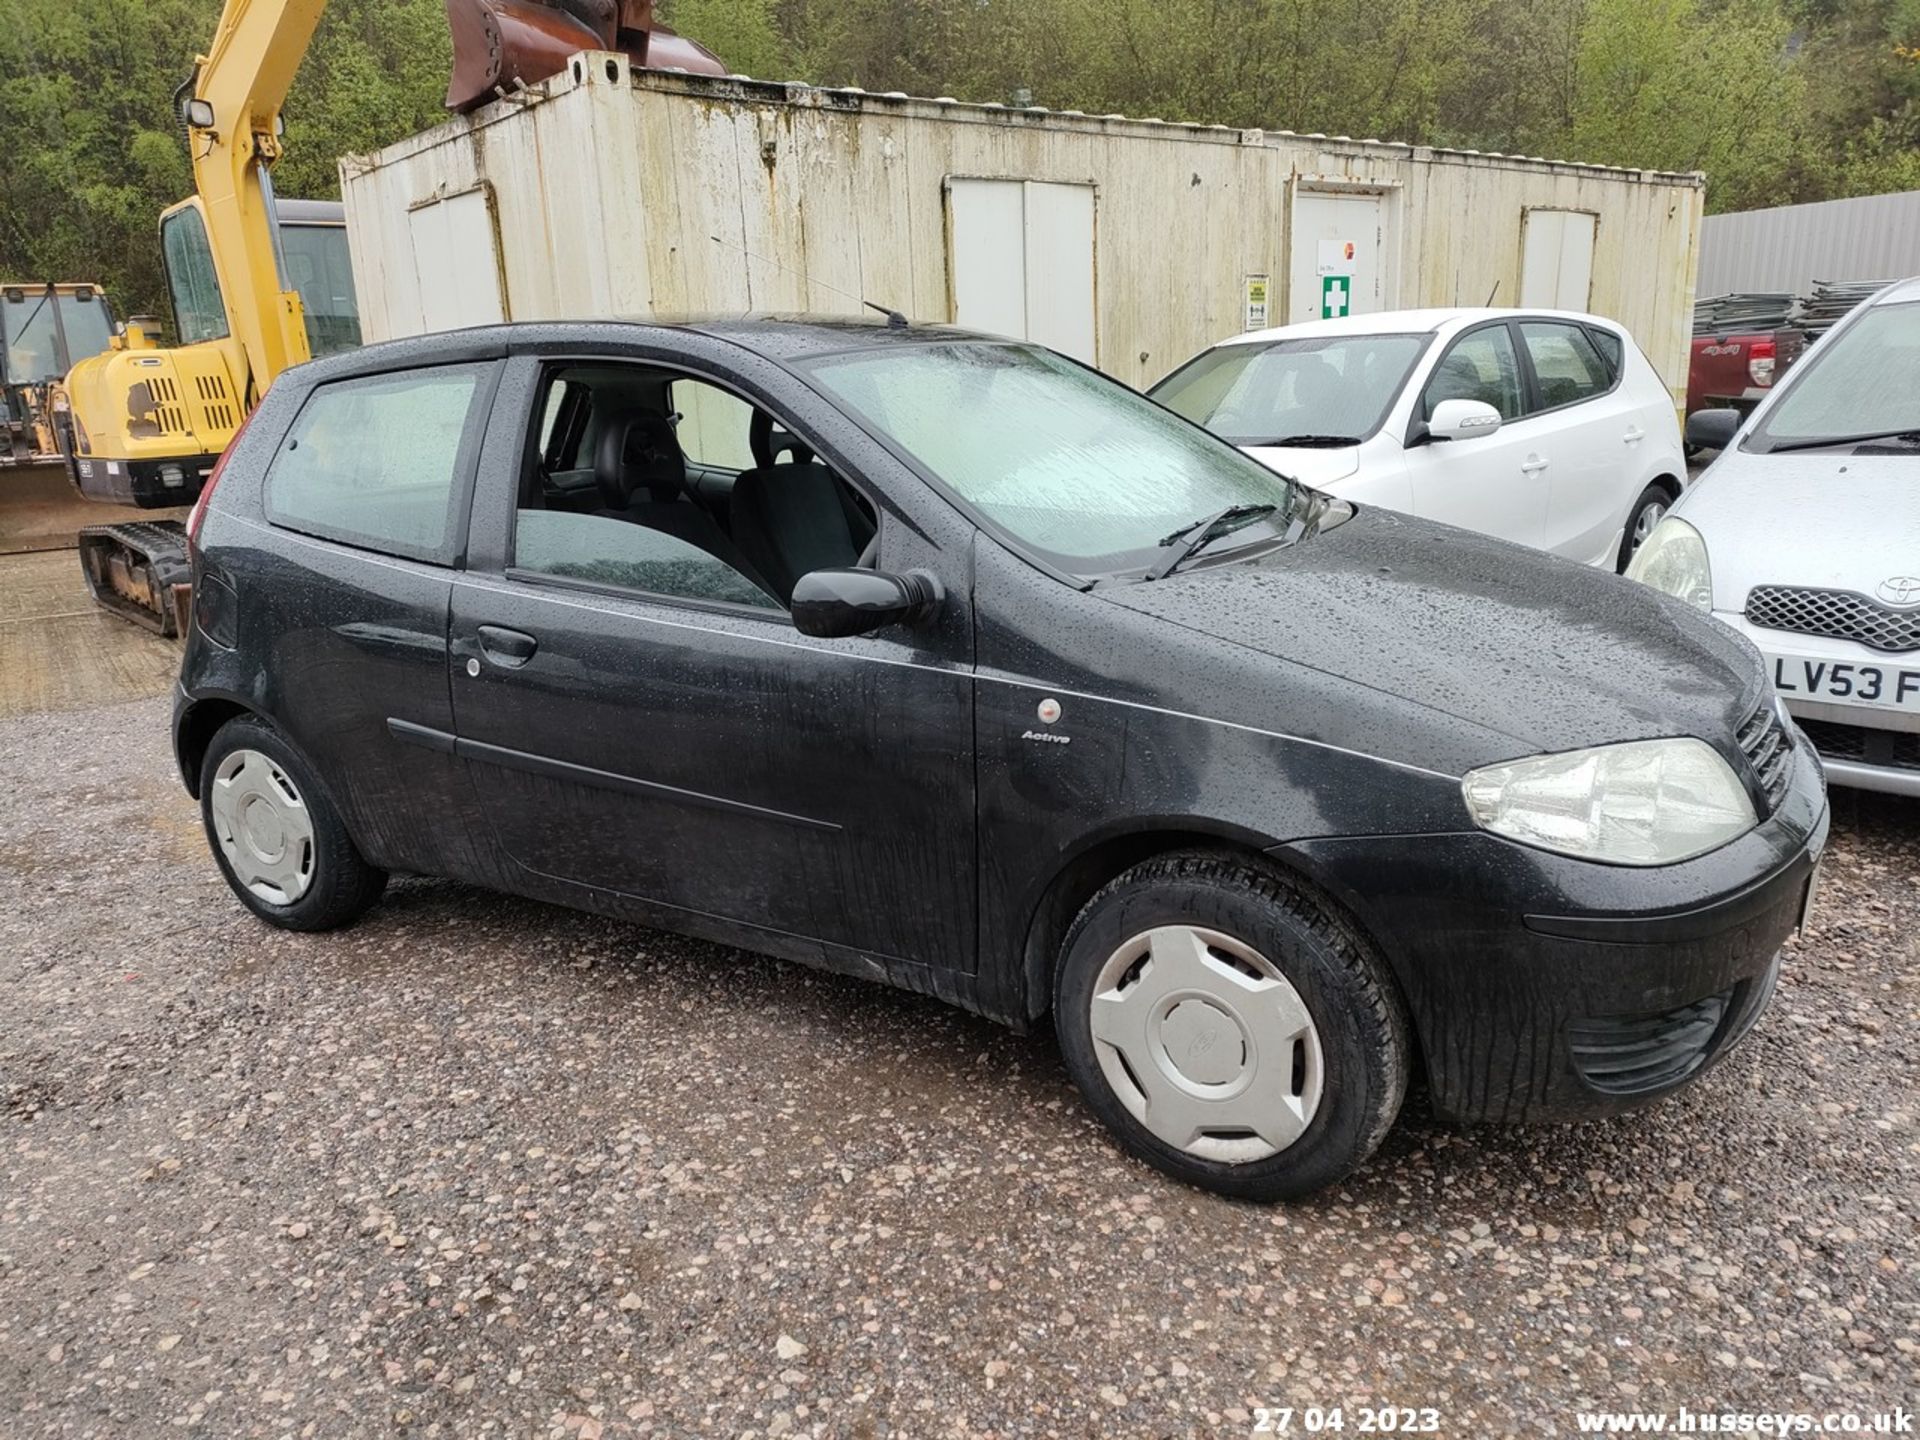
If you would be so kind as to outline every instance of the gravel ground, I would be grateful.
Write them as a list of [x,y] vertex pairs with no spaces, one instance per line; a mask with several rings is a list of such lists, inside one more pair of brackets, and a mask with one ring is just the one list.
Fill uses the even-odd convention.
[[434,882],[400,882],[370,921],[337,937],[288,937],[250,919],[221,889],[166,751],[161,700],[0,723],[0,1433],[7,1435],[542,1435],[1249,1435],[1256,1405],[1430,1405],[1448,1437],[1576,1433],[1575,1408],[1885,1411],[1920,1394],[1920,805],[1841,795],[1824,897],[1770,1014],[1738,1053],[1684,1097],[1620,1121],[1528,1132],[1447,1130],[1414,1102],[1378,1158],[1339,1193],[1287,1209],[1233,1205],[1166,1182],[1119,1156],[1076,1102],[1048,1037],[1018,1037],[928,1001],[645,930]]

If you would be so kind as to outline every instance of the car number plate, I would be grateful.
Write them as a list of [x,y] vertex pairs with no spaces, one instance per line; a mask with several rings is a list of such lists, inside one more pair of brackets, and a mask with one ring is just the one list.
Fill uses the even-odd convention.
[[1770,656],[1776,691],[1790,701],[1797,698],[1832,703],[1866,706],[1920,714],[1920,668],[1780,655]]

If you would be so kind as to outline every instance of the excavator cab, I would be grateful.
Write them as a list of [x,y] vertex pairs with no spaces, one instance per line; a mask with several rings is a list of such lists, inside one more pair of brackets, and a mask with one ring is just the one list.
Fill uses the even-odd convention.
[[107,299],[96,285],[71,283],[0,284],[0,466],[38,463],[57,454],[53,426],[52,389],[75,363],[107,349],[115,324]]

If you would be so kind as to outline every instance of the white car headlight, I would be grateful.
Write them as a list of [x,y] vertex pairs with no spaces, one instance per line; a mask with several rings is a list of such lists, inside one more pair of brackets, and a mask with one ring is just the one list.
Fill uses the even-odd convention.
[[1643,582],[1664,593],[1680,598],[1708,611],[1712,609],[1712,584],[1706,544],[1698,531],[1683,519],[1668,515],[1634,553],[1625,572],[1628,578]]
[[1675,863],[1717,848],[1753,828],[1759,822],[1751,798],[1730,765],[1710,746],[1696,738],[1674,738],[1627,743],[1530,758],[1472,770],[1462,780],[1463,793],[1472,818],[1483,828],[1530,846],[1589,860],[1622,865],[1653,866]]

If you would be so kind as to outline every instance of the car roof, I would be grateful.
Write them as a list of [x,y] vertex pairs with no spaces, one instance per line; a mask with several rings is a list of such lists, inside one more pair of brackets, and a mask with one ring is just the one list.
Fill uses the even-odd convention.
[[783,366],[822,354],[969,341],[994,344],[1028,343],[951,326],[912,323],[901,327],[883,317],[735,315],[723,318],[624,318],[514,322],[431,332],[373,343],[294,366],[302,385],[427,365],[503,358],[514,350],[538,351],[583,344],[598,346],[660,338],[665,331],[705,335],[737,345]]
[[1920,300],[1920,275],[1903,280],[1894,282],[1872,299],[1871,304],[1877,305],[1903,303]]
[[777,360],[803,359],[813,355],[861,349],[972,341],[1023,343],[1003,337],[942,324],[896,323],[876,313],[868,315],[752,315],[639,322],[661,327],[686,329],[728,340]]
[[1269,343],[1284,339],[1395,334],[1426,334],[1462,328],[1483,321],[1521,317],[1540,317],[1600,325],[1613,331],[1620,328],[1617,323],[1592,314],[1535,307],[1433,307],[1382,311],[1330,319],[1308,321],[1231,336],[1215,343],[1221,345]]

